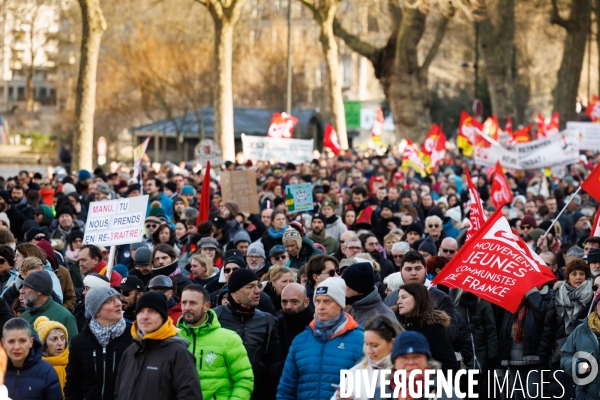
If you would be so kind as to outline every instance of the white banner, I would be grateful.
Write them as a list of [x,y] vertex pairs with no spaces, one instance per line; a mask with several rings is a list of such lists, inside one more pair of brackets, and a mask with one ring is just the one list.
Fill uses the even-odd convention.
[[307,140],[293,139],[280,139],[257,136],[253,136],[242,134],[242,140],[244,156],[247,160],[262,160],[288,162],[297,164],[313,160],[314,139]]
[[148,195],[107,201],[92,202],[89,206],[87,219],[84,234],[83,244],[92,244],[106,247],[112,245],[135,243],[142,241],[142,231],[146,216],[146,211],[148,204]]
[[598,151],[600,148],[600,123],[588,122],[581,122],[569,121],[566,125],[567,130],[571,131],[577,134],[579,138],[579,146],[580,150],[591,150]]
[[475,147],[474,156],[474,160],[475,164],[493,166],[499,161],[505,169],[536,169],[550,167],[562,164],[570,164],[578,162],[579,158],[579,139],[577,134],[569,131],[563,131],[560,134],[537,140],[526,143],[521,143],[514,146],[504,147],[496,143],[491,143],[489,147]]

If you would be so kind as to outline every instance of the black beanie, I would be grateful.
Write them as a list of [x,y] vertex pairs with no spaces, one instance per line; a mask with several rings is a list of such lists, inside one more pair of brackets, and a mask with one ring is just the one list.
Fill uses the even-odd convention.
[[165,295],[161,292],[149,292],[144,294],[137,300],[136,309],[136,315],[142,308],[150,308],[158,312],[162,317],[165,323],[169,317],[168,314],[168,304]]
[[[228,288],[230,293],[234,293],[250,283],[259,280],[255,273],[248,269],[239,269],[232,272],[229,278],[228,284]],[[229,262],[233,262],[230,259]]]
[[62,206],[57,212],[55,216],[56,221],[57,220],[59,219],[61,215],[66,214],[71,215],[69,216],[73,217],[73,211],[70,207],[66,206]]
[[0,245],[0,257],[4,258],[8,263],[10,267],[14,267],[14,261],[15,253],[13,249],[8,245]]
[[375,285],[375,282],[373,268],[369,262],[361,262],[360,263],[356,263],[349,266],[343,271],[342,278],[346,283],[347,286],[360,294],[367,294],[372,292]]
[[231,263],[238,265],[239,267],[243,269],[247,268],[247,264],[245,262],[243,258],[236,256],[231,256],[227,258],[223,264],[223,267]]
[[33,227],[28,230],[26,234],[25,241],[25,242],[29,243],[35,236],[39,234],[44,234],[48,240],[49,236],[42,228],[38,227]]
[[240,250],[236,249],[230,249],[225,252],[224,259],[226,260],[230,258],[235,256],[243,259],[243,254]]
[[437,248],[432,236],[428,236],[419,246],[418,249],[419,251],[423,251],[430,254],[431,256],[437,255]]

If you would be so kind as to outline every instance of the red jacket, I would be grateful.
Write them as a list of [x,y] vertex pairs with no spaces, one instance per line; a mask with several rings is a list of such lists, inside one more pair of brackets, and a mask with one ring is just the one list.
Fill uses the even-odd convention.
[[181,303],[179,300],[176,305],[168,309],[168,315],[171,319],[176,326],[178,320],[181,316],[182,314]]
[[[110,282],[110,286],[113,287],[120,285],[123,278],[122,277],[119,273],[113,270],[111,274]],[[106,276],[106,269],[107,265],[105,261],[101,260],[97,265],[95,269],[91,272],[95,272],[100,274],[104,276]]]

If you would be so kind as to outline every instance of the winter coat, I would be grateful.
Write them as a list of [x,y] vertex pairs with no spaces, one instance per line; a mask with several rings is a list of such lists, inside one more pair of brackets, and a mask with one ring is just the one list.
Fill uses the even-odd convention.
[[16,317],[15,316],[12,312],[7,302],[2,299],[0,299],[0,332],[1,332],[3,328],[5,323],[12,318]]
[[71,312],[73,311],[76,303],[75,289],[68,269],[62,266],[60,266],[54,271],[59,280],[62,292],[63,301],[62,304],[64,308]]
[[105,349],[101,346],[88,326],[78,335],[72,338],[70,346],[69,361],[67,368],[67,380],[64,388],[65,400],[105,400],[114,399],[115,383],[120,362],[126,349],[132,344],[131,325],[128,323],[123,334],[109,342]]
[[[578,374],[578,367],[580,362],[585,361],[580,355],[578,359],[574,360],[573,358],[576,352],[585,352],[596,361],[597,365],[600,364],[600,345],[597,337],[591,330],[588,325],[588,320],[586,317],[582,322],[569,336],[560,351],[561,358],[560,365],[560,369],[567,371],[572,371],[574,367]],[[596,374],[596,377],[589,383],[585,385],[576,385],[576,396],[577,400],[596,400],[600,399],[600,374]],[[578,378],[583,379],[589,375],[578,375]]]
[[22,234],[21,230],[25,222],[25,218],[21,212],[18,209],[11,205],[10,204],[8,208],[5,212],[10,222],[10,230],[15,238],[23,238],[24,235]]
[[[460,229],[459,229],[455,227],[452,219],[450,218],[447,222],[443,224],[443,232],[445,232],[447,236],[456,239],[461,232]],[[441,240],[440,243],[441,245]]]
[[328,341],[324,342],[319,338],[314,336],[314,321],[299,335],[294,339],[285,363],[284,371],[279,382],[277,394],[277,400],[314,400],[329,399],[334,393],[336,389],[330,385],[340,383],[340,370],[352,368],[363,356],[364,334],[363,330],[350,315],[346,313],[347,322],[339,328]]
[[[260,240],[267,228],[261,220],[260,216],[255,214],[249,214],[248,221],[256,228],[247,232],[250,237],[251,243]],[[244,228],[246,229],[246,225]]]
[[341,237],[348,229],[341,219],[338,215],[334,215],[331,217],[326,219],[326,223],[325,232],[333,238],[339,242],[341,239]]
[[182,312],[180,300],[178,297],[172,296],[168,303],[168,315],[171,319],[174,325],[175,324],[176,324],[182,314]]
[[282,237],[276,238],[275,238],[270,235],[269,234],[269,230],[267,230],[265,234],[262,236],[261,241],[263,245],[265,253],[265,254],[269,254],[270,251],[273,246],[280,244],[278,245],[283,245],[282,241]]
[[318,238],[312,233],[307,237],[315,243],[319,243],[325,247],[325,254],[331,254],[335,252],[339,249],[340,245],[338,241],[332,237],[325,232],[321,232],[324,234],[324,238]]
[[451,341],[445,329],[450,325],[451,319],[445,312],[438,310],[429,310],[424,313],[417,319],[408,319],[398,315],[398,306],[393,306],[392,310],[398,317],[399,321],[406,330],[415,331],[422,333],[427,338],[433,359],[441,363],[443,370],[452,370],[456,372],[459,368]]
[[78,334],[77,325],[76,321],[73,315],[70,313],[63,307],[57,303],[50,297],[48,297],[47,301],[39,307],[35,309],[27,310],[19,316],[30,323],[32,335],[37,335],[37,333],[33,327],[36,319],[41,316],[46,316],[51,321],[57,321],[64,325],[67,330],[69,343],[70,343],[73,337]]
[[72,313],[76,320],[77,327],[79,332],[83,332],[83,329],[89,324],[89,320],[86,316],[85,311],[85,300],[82,299],[82,300],[77,303],[73,312],[74,313]]
[[63,397],[57,374],[53,367],[47,362],[42,360],[42,343],[35,337],[33,345],[22,367],[18,368],[14,367],[11,361],[8,360],[6,373],[4,379],[4,384],[8,390],[8,397],[14,400],[62,400]]
[[386,315],[395,319],[395,315],[389,307],[383,303],[376,287],[364,298],[354,303],[347,311],[348,314],[352,316],[357,323],[362,326],[372,317],[378,314]]
[[124,353],[120,363],[115,386],[115,400],[143,400],[150,399],[173,400],[202,400],[202,393],[193,355],[188,350],[189,342],[177,335],[177,330],[169,318],[157,331],[145,335],[142,340],[138,335],[136,322],[131,329],[131,334],[134,340]]
[[249,399],[254,389],[254,378],[247,352],[241,339],[235,332],[222,327],[214,311],[210,308],[207,313],[205,322],[199,326],[191,327],[181,318],[178,323],[179,334],[190,343],[188,350],[194,355],[196,368],[201,382],[203,399]]
[[287,355],[295,337],[304,331],[314,318],[314,312],[308,307],[296,314],[282,314],[278,319],[278,329],[283,359],[287,359]]
[[70,274],[73,285],[75,289],[79,289],[83,288],[83,278],[78,264],[70,262],[66,261],[66,267],[68,270]]
[[306,238],[302,238],[302,247],[296,257],[289,255],[290,263],[289,268],[294,268],[298,270],[304,265],[305,265],[312,256],[319,254],[324,254],[323,251],[314,248],[314,245]]
[[178,266],[178,260],[174,260],[171,264],[161,268],[152,268],[151,273],[151,277],[153,278],[160,275],[168,276],[171,278],[174,288],[173,295],[180,297],[182,292],[184,288],[192,283],[189,277],[182,273],[173,276],[169,276],[177,270]]
[[256,309],[254,315],[239,315],[228,305],[215,307],[214,311],[222,327],[234,331],[240,336],[247,351],[254,374],[254,391],[251,399],[264,400],[273,398],[281,371],[283,361],[281,355],[280,347],[277,329],[277,321],[274,316]]
[[159,192],[159,195],[155,198],[148,198],[147,214],[146,217],[148,217],[151,209],[151,205],[153,201],[158,201],[161,203],[166,219],[170,221],[172,219],[173,205],[173,201],[166,195],[162,192]]

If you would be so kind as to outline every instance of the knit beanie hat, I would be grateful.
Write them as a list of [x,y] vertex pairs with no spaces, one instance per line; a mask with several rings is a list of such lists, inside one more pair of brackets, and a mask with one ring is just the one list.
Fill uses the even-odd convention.
[[285,246],[286,241],[295,241],[299,249],[302,245],[302,238],[300,234],[297,230],[292,227],[288,227],[285,231],[282,238],[282,242]]
[[57,211],[55,218],[58,220],[59,219],[61,215],[66,214],[71,215],[69,216],[73,217],[73,211],[70,207],[64,206]]
[[521,221],[521,226],[526,225],[528,225],[534,228],[534,229],[537,228],[537,222],[533,216],[531,215],[525,215]]
[[65,326],[59,322],[49,320],[49,318],[45,316],[40,316],[35,320],[34,324],[34,328],[38,334],[39,339],[43,343],[45,343],[47,337],[52,330],[57,329],[61,329],[65,335],[65,338],[68,339],[68,334],[67,330]]
[[398,334],[394,342],[391,355],[392,363],[397,357],[408,354],[425,354],[430,360],[432,357],[429,344],[426,338],[422,333],[415,331],[403,331]]
[[591,263],[599,263],[600,261],[600,249],[592,249],[588,252],[587,259],[588,264]]
[[156,311],[160,314],[163,319],[163,322],[166,322],[168,318],[168,305],[166,297],[162,292],[149,292],[144,294],[137,300],[136,309],[136,314],[140,312],[140,310],[144,308],[148,308],[152,309]]
[[14,267],[14,261],[15,253],[13,249],[8,245],[0,245],[0,257],[4,258],[9,263],[10,267]]
[[358,262],[347,267],[344,271],[342,277],[346,284],[346,286],[354,290],[360,294],[372,293],[375,283],[373,268],[369,262]]
[[64,195],[68,195],[72,193],[76,193],[77,192],[76,187],[72,184],[68,182],[62,186],[62,190],[61,190]]
[[226,202],[225,202],[223,206],[229,210],[231,215],[230,218],[235,218],[239,213],[240,215],[240,210],[239,206],[236,202],[230,201]]
[[418,233],[420,237],[421,236],[423,235],[423,228],[419,223],[415,222],[413,222],[405,229],[405,233],[414,232]]
[[450,218],[451,219],[455,222],[461,222],[462,218],[461,211],[459,206],[454,206],[456,207],[451,208],[446,211],[445,216]]
[[92,174],[88,171],[84,169],[80,169],[78,173],[78,181],[84,181],[84,180],[92,178]]
[[29,274],[24,280],[23,285],[30,288],[35,291],[42,293],[43,295],[50,296],[53,289],[53,285],[51,277],[49,273],[44,270],[39,271],[34,271]]
[[313,299],[314,302],[317,296],[322,295],[326,295],[330,297],[343,309],[345,308],[346,304],[346,299],[345,295],[346,285],[344,279],[337,277],[329,277],[324,281],[319,284],[315,289]]
[[[259,279],[254,272],[245,268],[241,268],[243,269],[238,269],[232,272],[229,278],[228,284],[229,292],[234,293],[241,289],[241,288],[254,281],[259,281]],[[230,263],[233,261],[229,260],[227,261]]]
[[95,190],[102,193],[107,195],[111,194],[112,191],[108,183],[104,182],[99,182],[101,183],[96,184]]
[[419,246],[418,251],[423,251],[433,256],[437,254],[437,249],[434,241],[432,236],[428,236]]
[[[104,303],[106,303],[110,298],[121,295],[114,289],[109,287],[101,286],[97,286],[90,289],[87,293],[85,299],[85,308],[87,312],[92,318],[96,318],[96,316]],[[160,293],[163,297],[164,297],[164,294]]]
[[[83,284],[91,289],[97,287],[101,287],[110,288],[110,282],[99,277],[94,275],[98,275],[100,274],[93,273],[88,275],[83,279]],[[109,279],[103,276],[102,276],[103,278],[107,279]]]
[[0,221],[4,222],[7,226],[9,229],[10,227],[10,221],[6,213],[4,212],[0,212]]
[[145,265],[149,265],[150,263],[151,256],[152,252],[149,248],[146,247],[142,247],[137,250],[134,255],[134,263],[136,264]]

